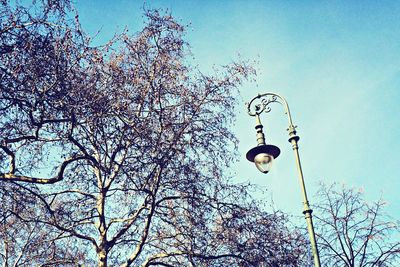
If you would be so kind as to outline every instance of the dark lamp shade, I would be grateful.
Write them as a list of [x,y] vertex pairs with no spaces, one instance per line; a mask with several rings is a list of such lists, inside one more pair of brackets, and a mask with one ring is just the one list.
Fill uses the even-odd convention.
[[246,157],[249,161],[254,162],[256,166],[260,171],[264,173],[268,173],[270,170],[272,166],[273,160],[279,156],[280,154],[280,149],[277,147],[273,145],[260,145],[256,147],[255,147],[248,151],[246,155]]

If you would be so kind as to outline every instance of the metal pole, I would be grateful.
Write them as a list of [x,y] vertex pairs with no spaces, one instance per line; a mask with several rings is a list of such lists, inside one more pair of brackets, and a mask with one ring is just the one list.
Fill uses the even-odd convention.
[[308,231],[311,245],[313,258],[315,267],[320,267],[319,253],[316,241],[313,223],[312,218],[312,210],[309,206],[305,184],[301,165],[298,148],[298,144],[299,136],[296,135],[295,127],[292,125],[290,125],[288,130],[289,132],[289,141],[292,145],[295,156],[296,164],[298,172],[299,180],[301,187],[303,199],[303,213],[305,217],[307,224]]

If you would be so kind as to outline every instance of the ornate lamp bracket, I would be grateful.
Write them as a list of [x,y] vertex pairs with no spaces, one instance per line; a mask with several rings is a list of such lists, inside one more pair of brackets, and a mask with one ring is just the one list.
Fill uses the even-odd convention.
[[259,115],[264,112],[268,114],[271,110],[271,108],[269,105],[276,102],[280,103],[278,100],[278,95],[277,95],[273,93],[268,93],[264,94],[259,94],[250,101],[250,102],[246,103],[247,107],[248,115],[253,116]]
[[291,116],[288,104],[286,100],[281,96],[275,93],[268,92],[270,93],[259,94],[250,101],[251,102],[246,103],[247,107],[247,111],[250,116],[256,116],[259,122],[259,115],[264,112],[265,113],[269,113],[271,110],[270,104],[277,103],[281,104],[284,108],[285,113],[288,118],[289,125],[287,130],[289,134],[289,141],[294,140],[298,141],[299,137],[296,134],[296,128],[298,127],[293,125]]

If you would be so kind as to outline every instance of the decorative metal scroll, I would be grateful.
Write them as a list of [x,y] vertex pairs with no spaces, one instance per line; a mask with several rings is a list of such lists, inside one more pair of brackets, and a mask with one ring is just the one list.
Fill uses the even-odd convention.
[[291,132],[295,134],[295,126],[293,125],[291,116],[288,104],[286,100],[281,96],[277,94],[273,93],[265,93],[263,94],[259,94],[250,101],[251,102],[246,103],[247,107],[247,111],[250,116],[259,116],[262,112],[268,113],[271,111],[271,107],[269,105],[272,103],[278,103],[283,105],[285,110],[285,115],[286,113],[288,117],[289,127],[288,129],[290,134]]
[[268,113],[271,111],[271,107],[269,105],[276,102],[282,104],[278,99],[277,95],[270,93],[266,93],[268,94],[262,94],[264,95],[259,94],[255,97],[248,103],[246,103],[249,115],[252,116],[260,115],[262,112]]

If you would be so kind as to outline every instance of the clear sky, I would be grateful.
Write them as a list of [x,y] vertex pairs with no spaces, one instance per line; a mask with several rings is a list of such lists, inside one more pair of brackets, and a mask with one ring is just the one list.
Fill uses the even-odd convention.
[[[292,149],[287,140],[287,120],[280,105],[272,106],[273,111],[262,117],[268,140],[281,148],[281,155],[276,161],[273,170],[267,175],[262,174],[252,165],[244,160],[246,151],[256,145],[254,125],[254,118],[247,115],[244,104],[257,94],[271,91],[283,95],[289,103],[300,138],[300,154],[311,204],[319,182],[331,183],[335,181],[365,190],[367,200],[376,200],[382,195],[389,203],[387,211],[400,220],[400,159],[398,155],[400,148],[400,19],[400,1],[394,1],[221,1],[182,1],[162,0],[145,2],[147,7],[168,9],[183,24],[190,24],[186,38],[190,44],[197,63],[201,69],[206,70],[212,66],[226,64],[237,58],[239,52],[243,58],[259,60],[257,83],[244,84],[241,89],[243,105],[239,109],[235,129],[240,140],[241,161],[235,165],[238,181],[251,181],[266,188],[273,198],[275,207],[299,215],[302,208],[300,192]],[[77,1],[76,5],[84,28],[93,33],[100,29],[99,41],[112,37],[113,33],[122,30],[126,25],[133,33],[142,26],[143,1],[117,1]]]

